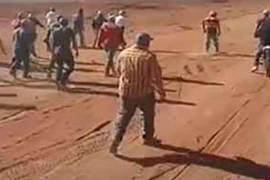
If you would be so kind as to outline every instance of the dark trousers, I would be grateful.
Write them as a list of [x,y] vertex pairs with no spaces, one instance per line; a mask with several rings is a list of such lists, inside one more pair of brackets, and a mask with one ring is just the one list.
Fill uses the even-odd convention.
[[[96,47],[99,36],[100,28],[95,28],[94,30],[93,28],[94,35],[94,39],[92,47],[95,48]],[[99,47],[99,44],[98,45]]]
[[15,74],[17,69],[19,69],[20,66],[21,68],[21,61],[23,64],[23,77],[27,77],[29,73],[30,67],[30,50],[28,49],[24,49],[22,50],[15,50],[15,54],[16,54],[12,59],[11,68],[10,70],[12,74]]
[[31,54],[35,57],[37,57],[36,49],[35,45],[37,37],[37,36],[36,32],[35,34],[30,34],[31,39],[30,48],[30,54]]
[[[74,64],[75,66],[74,59],[74,58],[72,54],[71,49],[70,51],[64,52],[57,54],[56,54],[55,58],[57,65],[56,82],[58,84],[64,84],[68,79],[70,75],[74,70]],[[68,68],[64,69],[64,65],[68,66],[66,67]]]
[[84,34],[83,30],[76,30],[74,31],[76,36],[78,35],[80,40],[80,46],[85,46],[85,41]]
[[105,67],[105,74],[107,77],[110,73],[110,71],[111,69],[114,74],[116,73],[114,63],[114,58],[116,54],[117,48],[105,48],[105,50],[107,57],[107,61]]
[[207,33],[206,38],[206,51],[208,52],[210,48],[211,42],[213,42],[217,53],[218,51],[219,53],[219,42],[218,35],[215,33]]
[[121,33],[120,34],[121,38],[120,36],[121,42],[121,44],[123,47],[126,46],[126,42],[124,36],[125,31],[125,27],[121,27],[121,32],[120,30]]
[[260,41],[258,45],[258,47],[255,57],[254,66],[259,66],[259,61],[261,57],[263,54],[263,43]]
[[143,138],[147,140],[153,138],[154,132],[154,127],[155,107],[155,97],[154,93],[151,93],[139,98],[120,98],[120,110],[118,114],[116,125],[116,133],[114,141],[114,143],[119,144],[122,140],[130,121],[136,110],[138,107],[141,111],[141,117],[143,128]]

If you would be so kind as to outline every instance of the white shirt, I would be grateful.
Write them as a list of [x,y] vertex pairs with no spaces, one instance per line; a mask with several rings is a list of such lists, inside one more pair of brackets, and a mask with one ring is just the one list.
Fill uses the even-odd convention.
[[121,28],[126,26],[126,21],[125,17],[121,16],[123,15],[119,15],[115,18],[115,22],[116,26],[120,27]]
[[49,11],[46,15],[47,22],[47,26],[49,26],[57,21],[57,13],[52,11]]

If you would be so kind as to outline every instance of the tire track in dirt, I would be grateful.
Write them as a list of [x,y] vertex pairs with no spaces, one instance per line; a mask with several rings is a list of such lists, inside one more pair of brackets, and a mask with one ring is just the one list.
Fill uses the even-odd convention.
[[[219,129],[210,137],[205,146],[201,148],[198,152],[201,153],[211,153],[216,152],[218,151],[228,143],[239,131],[243,126],[249,119],[248,117],[246,118],[242,118],[239,122],[239,119],[237,119],[245,109],[258,95],[265,87],[267,83],[263,83],[265,84],[259,88],[252,97],[248,99],[233,113],[223,125],[220,129]],[[178,173],[169,180],[175,180],[183,175],[188,168],[190,167],[191,163],[187,163],[184,167],[180,169]],[[153,180],[155,179],[150,179]]]

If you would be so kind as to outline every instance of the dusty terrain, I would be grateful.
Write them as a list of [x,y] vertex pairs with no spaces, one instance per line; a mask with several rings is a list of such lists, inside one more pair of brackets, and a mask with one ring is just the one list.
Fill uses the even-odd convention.
[[[270,5],[265,1],[215,1],[199,3],[190,1],[189,3],[173,1],[167,2],[161,0],[149,3],[137,3],[133,1],[121,3],[105,3],[101,2],[54,4],[58,11],[69,17],[79,5],[85,8],[87,19],[87,41],[90,46],[92,35],[90,24],[90,18],[96,10],[101,8],[107,11],[125,8],[129,19],[129,28],[126,37],[131,45],[133,36],[140,31],[149,32],[155,39],[151,48],[157,55],[162,66],[165,86],[168,96],[167,101],[157,105],[156,133],[162,140],[162,145],[158,147],[149,147],[141,145],[140,136],[140,124],[137,115],[131,125],[121,149],[121,156],[116,158],[107,152],[113,131],[113,125],[118,106],[117,95],[117,80],[113,78],[104,78],[104,52],[99,50],[86,49],[80,50],[80,55],[76,62],[76,70],[71,79],[69,92],[57,92],[53,82],[47,82],[44,68],[48,63],[47,57],[49,56],[41,42],[45,32],[41,29],[38,44],[38,52],[43,58],[34,61],[33,79],[29,80],[13,81],[8,72],[10,53],[11,28],[9,22],[18,10],[34,11],[43,21],[44,10],[52,4],[4,4],[0,6],[1,37],[9,51],[9,57],[1,55],[0,72],[0,180],[27,179],[36,180],[40,179],[59,180],[107,180],[111,179],[128,180],[233,180],[270,179],[270,151],[269,96],[269,80],[265,78],[263,68],[256,74],[250,73],[256,42],[253,38],[254,24],[261,10]],[[204,38],[200,28],[200,22],[210,9],[217,10],[222,21],[221,53],[217,55],[206,54],[203,50]]]

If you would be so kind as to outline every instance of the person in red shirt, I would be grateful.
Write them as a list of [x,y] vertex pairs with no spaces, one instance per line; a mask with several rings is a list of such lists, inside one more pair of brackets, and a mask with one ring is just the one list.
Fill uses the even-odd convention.
[[121,32],[119,28],[115,25],[115,19],[112,15],[110,18],[109,16],[108,22],[104,23],[102,27],[101,28],[98,40],[98,46],[103,48],[105,51],[108,59],[106,63],[105,70],[105,75],[106,77],[111,76],[110,72],[111,70],[113,74],[111,75],[115,76],[116,74],[115,68],[114,65],[114,58],[116,54],[116,52],[118,48],[121,43]]

